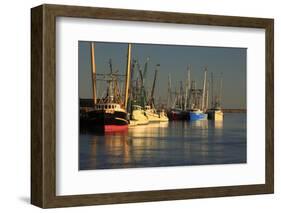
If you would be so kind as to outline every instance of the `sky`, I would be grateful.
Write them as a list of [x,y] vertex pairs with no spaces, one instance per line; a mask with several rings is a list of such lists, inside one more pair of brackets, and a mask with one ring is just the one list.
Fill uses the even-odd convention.
[[[191,69],[191,79],[196,81],[196,88],[203,88],[204,69],[206,66],[208,71],[207,76],[209,80],[212,72],[214,77],[214,87],[218,86],[219,77],[222,73],[223,80],[222,93],[222,108],[246,108],[246,72],[247,48],[217,47],[189,46],[175,45],[141,44],[132,44],[132,58],[137,59],[143,70],[147,57],[149,57],[148,68],[146,79],[146,87],[151,90],[156,65],[160,64],[156,82],[155,93],[155,100],[161,99],[163,101],[167,100],[168,92],[168,75],[171,74],[172,90],[178,89],[181,81],[185,82],[187,75],[187,66],[190,65]],[[127,43],[95,42],[95,50],[96,72],[102,74],[109,73],[109,59],[112,59],[113,71],[118,70],[118,74],[125,74],[127,59]],[[91,62],[90,41],[79,41],[78,48],[79,98],[92,98],[91,71]],[[98,97],[104,94],[104,83],[97,82],[97,91]]]

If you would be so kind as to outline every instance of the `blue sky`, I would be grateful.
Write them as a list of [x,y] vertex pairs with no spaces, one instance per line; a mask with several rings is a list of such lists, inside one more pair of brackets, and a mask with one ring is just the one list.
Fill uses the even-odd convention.
[[[161,96],[161,100],[167,99],[168,89],[168,75],[171,74],[172,84],[173,90],[179,87],[181,81],[185,81],[187,74],[187,67],[189,63],[191,67],[191,79],[196,81],[197,88],[202,87],[203,81],[203,75],[204,67],[208,66],[208,78],[213,71],[216,81],[222,72],[223,78],[222,103],[223,108],[246,108],[246,70],[247,48],[214,47],[185,46],[177,45],[138,44],[137,44],[132,44],[132,57],[138,60],[143,69],[147,56],[149,60],[146,84],[148,88],[151,88],[156,64],[160,64],[155,91],[155,101]],[[125,74],[126,65],[127,49],[128,44],[124,43],[117,43],[95,42],[95,56],[97,73],[109,73],[109,60],[111,57],[114,71],[118,69],[120,74]],[[78,55],[79,89],[79,94],[80,98],[92,98],[91,71],[90,42],[86,41],[79,41],[78,49],[79,57]],[[98,86],[98,95],[102,94],[104,90],[104,86],[101,82]]]

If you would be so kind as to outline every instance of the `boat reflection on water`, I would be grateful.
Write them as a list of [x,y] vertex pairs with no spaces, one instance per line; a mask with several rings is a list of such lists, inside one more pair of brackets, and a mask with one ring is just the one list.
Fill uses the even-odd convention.
[[198,129],[196,128],[204,129],[208,129],[208,120],[198,120],[194,121],[191,121],[190,124],[191,128],[195,128]]
[[137,126],[133,126],[129,127],[128,135],[129,134],[131,136],[146,136],[157,133],[162,133],[160,134],[167,132],[162,130],[165,130],[169,125],[169,123],[167,122],[156,122],[154,123],[150,123],[147,125]]
[[226,115],[224,121],[206,120],[190,122],[182,121],[174,121],[162,123],[153,123],[146,125],[131,127],[125,132],[119,132],[101,135],[88,132],[80,132],[79,153],[79,170],[101,169],[132,168],[171,166],[220,164],[237,163],[246,163],[246,115]]
[[215,131],[215,134],[218,136],[222,136],[223,134],[223,120],[214,120],[213,123]]
[[[211,129],[207,131],[202,131],[202,133],[210,133],[211,132],[215,134],[216,135],[221,135],[223,132],[223,120],[196,120],[198,121],[193,121],[188,124],[190,124],[190,128],[200,129],[202,130]],[[205,134],[201,134],[203,135]]]
[[215,129],[222,129],[223,127],[223,120],[215,120],[213,121]]
[[206,129],[210,127],[218,130],[219,129],[223,129],[223,120],[200,120],[196,121],[193,121],[189,123],[191,127],[199,128],[204,129]]
[[113,133],[102,135],[101,134],[87,135],[87,137],[81,137],[84,142],[88,141],[88,143],[84,143],[84,145],[80,146],[79,163],[79,170],[83,170],[93,168],[108,168],[108,166],[115,168],[120,168],[127,167],[128,163],[135,160],[131,158],[135,155],[131,154],[131,143],[126,132],[121,132],[117,133]]
[[168,122],[153,122],[151,123],[150,123],[147,125],[131,126],[130,125],[129,129],[134,129],[134,131],[139,129],[146,130],[150,129],[151,128],[167,128],[169,124]]

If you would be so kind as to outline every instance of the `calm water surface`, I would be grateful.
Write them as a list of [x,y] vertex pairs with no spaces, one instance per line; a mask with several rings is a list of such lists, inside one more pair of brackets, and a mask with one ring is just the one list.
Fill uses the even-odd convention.
[[129,128],[128,132],[103,135],[97,135],[93,133],[81,132],[79,138],[79,170],[103,169],[126,168],[154,167],[165,166],[201,165],[214,164],[246,163],[246,113],[225,113],[224,121],[197,121],[193,122],[181,121],[176,121],[164,123],[157,123]]

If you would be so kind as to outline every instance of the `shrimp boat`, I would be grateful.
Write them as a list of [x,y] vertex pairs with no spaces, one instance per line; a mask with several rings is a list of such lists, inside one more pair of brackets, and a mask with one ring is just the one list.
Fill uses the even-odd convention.
[[149,122],[158,122],[160,121],[160,117],[155,108],[153,108],[150,106],[145,106],[145,114],[148,118]]
[[145,107],[145,113],[148,118],[149,122],[166,122],[169,120],[164,110],[162,110],[158,112],[157,111],[155,108],[154,94],[156,82],[157,75],[160,64],[157,64],[156,67],[154,74],[154,76],[153,83],[149,100],[148,99],[147,104]]
[[224,116],[224,114],[222,110],[220,109],[222,108],[212,108],[214,109],[209,109],[208,112],[208,119],[213,120],[222,121]]
[[[129,120],[130,126],[144,125],[147,125],[149,122],[148,118],[145,114],[144,105],[145,99],[145,95],[144,82],[145,74],[147,71],[148,62],[149,58],[147,58],[147,60],[145,64],[144,72],[141,71],[140,65],[137,60],[133,60],[131,71],[131,77],[130,96],[129,101],[130,109],[130,122]],[[136,66],[138,69],[138,71],[141,78],[134,79],[134,75]]]
[[222,92],[222,75],[220,78],[219,89],[218,94],[217,92],[214,98],[214,96],[213,75],[213,73],[211,73],[211,77],[212,91],[212,100],[211,102],[212,108],[208,110],[208,119],[218,121],[222,121],[224,116],[224,114],[221,108]]
[[190,98],[191,106],[189,110],[188,109],[188,114],[187,119],[191,121],[203,120],[207,120],[208,118],[208,114],[207,116],[206,110],[208,107],[208,94],[206,78],[207,78],[207,68],[205,68],[204,74],[203,89],[196,89],[195,82],[193,81],[191,85],[190,94]]
[[[84,126],[93,131],[102,132],[104,133],[109,132],[124,131],[128,129],[128,125],[129,123],[128,118],[128,114],[126,108],[128,99],[128,95],[130,74],[130,70],[131,44],[128,45],[128,59],[126,75],[125,92],[125,98],[123,102],[118,83],[119,77],[123,75],[117,75],[117,72],[113,73],[112,69],[111,60],[109,61],[110,67],[110,74],[98,74],[96,73],[94,53],[94,43],[91,43],[92,72],[92,78],[93,100],[93,106],[92,110],[88,111],[84,117],[80,117],[80,126]],[[97,75],[102,77],[102,79],[98,79],[107,82],[106,94],[103,98],[97,99],[96,92],[96,85]]]
[[189,112],[189,120],[192,121],[203,120],[207,120],[208,117],[206,116],[208,115],[201,110],[199,109],[191,109]]
[[168,122],[169,120],[169,119],[165,111],[166,110],[161,110],[159,113],[160,122]]
[[[168,107],[167,115],[170,121],[171,120],[185,120],[184,114],[183,103],[182,104],[183,99],[183,95],[182,82],[181,83],[180,90],[179,92],[175,91],[176,92],[172,93],[172,88],[171,77],[169,73],[168,80],[168,99],[167,103]],[[175,95],[174,99],[172,98],[173,94]]]
[[145,125],[149,123],[148,117],[146,116],[144,111],[141,106],[137,105],[133,105],[132,108],[130,123],[130,125],[134,126],[135,125]]
[[176,95],[175,100],[172,106],[168,111],[168,116],[169,120],[185,120],[186,117],[186,113],[184,109],[183,98],[183,96],[180,92],[178,95],[176,91],[175,93]]
[[[192,100],[192,95],[193,95],[192,91],[195,91],[191,84],[191,67],[189,64],[187,67],[187,78],[185,82],[185,90],[184,88],[183,81],[180,81],[180,85],[179,89],[175,89],[175,91],[173,94],[172,90],[172,86],[171,77],[169,73],[168,80],[168,105],[169,107],[167,115],[168,113],[169,120],[185,120],[190,117],[189,116],[189,112],[194,98]],[[174,94],[174,98],[173,100],[173,96]]]
[[168,117],[164,111],[158,111],[155,109],[154,98],[154,94],[156,82],[157,75],[160,64],[156,64],[156,67],[154,73],[153,83],[149,98],[147,97],[148,95],[145,85],[146,78],[146,74],[148,69],[148,64],[149,58],[147,58],[143,72],[139,64],[136,60],[134,64],[133,62],[132,71],[132,77],[134,74],[134,67],[137,67],[138,71],[138,77],[136,80],[132,80],[135,82],[135,86],[132,86],[131,93],[131,102],[132,106],[131,115],[130,126],[145,124],[152,122],[163,122],[168,121]]
[[186,117],[184,117],[184,114],[182,110],[183,109],[173,108],[168,111],[168,116],[169,120],[182,120]]
[[164,110],[163,110],[159,112],[157,112],[155,108],[150,106],[145,106],[145,114],[148,118],[149,122],[165,122],[169,121],[169,120]]
[[93,110],[88,112],[88,115],[86,119],[81,121],[82,125],[87,125],[88,128],[92,128],[93,131],[102,132],[109,132],[122,131],[127,130],[128,126],[127,114],[124,108],[121,107],[121,105],[110,101],[111,102],[104,103],[100,103],[96,104]]

